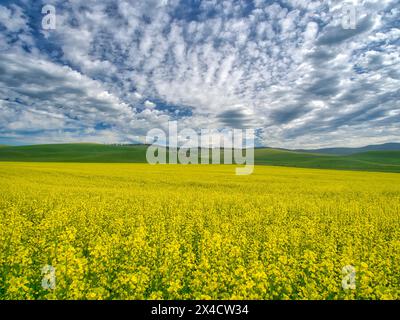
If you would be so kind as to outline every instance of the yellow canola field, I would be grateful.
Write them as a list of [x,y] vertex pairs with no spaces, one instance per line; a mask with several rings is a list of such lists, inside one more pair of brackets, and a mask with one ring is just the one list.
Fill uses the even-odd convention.
[[102,164],[28,163],[0,163],[0,299],[400,299],[400,174],[301,169],[257,166],[252,176],[236,176],[234,165],[190,165]]

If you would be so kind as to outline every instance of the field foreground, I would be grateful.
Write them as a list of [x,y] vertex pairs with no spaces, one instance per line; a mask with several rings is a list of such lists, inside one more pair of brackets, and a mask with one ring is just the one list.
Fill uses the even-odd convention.
[[[235,166],[220,165],[194,166],[173,165],[153,166],[142,164],[18,163],[4,162],[0,164],[0,299],[400,299],[400,174],[389,173],[355,172],[257,166],[252,176],[235,176]],[[342,281],[345,276],[341,272],[346,265],[355,268],[355,289],[343,290]],[[47,265],[54,267],[56,280],[54,289],[43,286],[42,268]]]

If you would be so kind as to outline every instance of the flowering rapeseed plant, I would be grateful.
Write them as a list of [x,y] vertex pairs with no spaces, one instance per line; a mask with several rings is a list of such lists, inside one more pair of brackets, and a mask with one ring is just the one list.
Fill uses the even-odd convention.
[[[257,166],[252,176],[235,176],[230,166],[186,166],[174,165],[156,166],[133,164],[84,164],[0,163],[0,299],[400,299],[400,175],[395,174],[299,169]],[[354,267],[353,284],[346,289],[342,287],[344,266]],[[54,286],[43,286],[43,266],[49,266],[57,279],[44,278]]]

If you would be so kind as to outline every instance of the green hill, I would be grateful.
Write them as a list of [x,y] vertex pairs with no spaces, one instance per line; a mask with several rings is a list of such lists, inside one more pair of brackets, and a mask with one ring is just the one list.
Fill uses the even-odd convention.
[[362,147],[356,147],[334,148],[326,148],[310,150],[296,150],[294,151],[305,152],[318,153],[322,154],[339,155],[348,155],[373,151],[400,151],[400,143],[386,143],[382,144],[374,145],[369,145]]
[[281,150],[261,149],[257,149],[255,152],[255,162],[259,164],[296,167],[332,169],[353,170],[378,171],[391,172],[400,172],[400,151],[373,151],[348,155],[342,155],[340,156],[334,155],[288,151]]
[[[4,146],[0,147],[0,161],[52,162],[113,163],[142,163],[146,162],[146,152],[147,146],[141,145],[124,146],[93,144],[86,144],[65,144],[43,145],[21,146]],[[389,172],[400,172],[400,151],[373,151],[347,155],[334,155],[304,152],[300,152],[266,148],[257,148],[255,151],[255,163],[261,165],[283,166],[309,168],[353,170],[378,171]]]
[[0,149],[0,161],[17,161],[40,162],[82,162],[87,163],[91,162],[106,163],[119,162],[128,163],[133,162],[142,163],[146,161],[146,146],[119,146],[83,143],[81,144],[63,144],[41,145],[6,147]]

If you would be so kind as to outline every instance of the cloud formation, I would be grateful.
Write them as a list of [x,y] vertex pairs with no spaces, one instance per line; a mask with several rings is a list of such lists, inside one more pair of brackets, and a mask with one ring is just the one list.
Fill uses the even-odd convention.
[[283,0],[279,1],[245,0],[219,1],[215,0],[81,1],[45,1],[55,6],[57,17],[56,30],[43,30],[41,24],[43,3],[32,4],[23,0],[0,6],[0,143],[31,143],[73,141],[128,142],[142,141],[145,134],[150,128],[167,128],[167,120],[178,120],[180,128],[253,128],[257,130],[259,143],[270,146],[297,147],[353,146],[399,140],[400,34],[399,24],[400,12],[397,1],[385,0],[356,1],[357,21],[355,29],[343,29],[342,1]]

